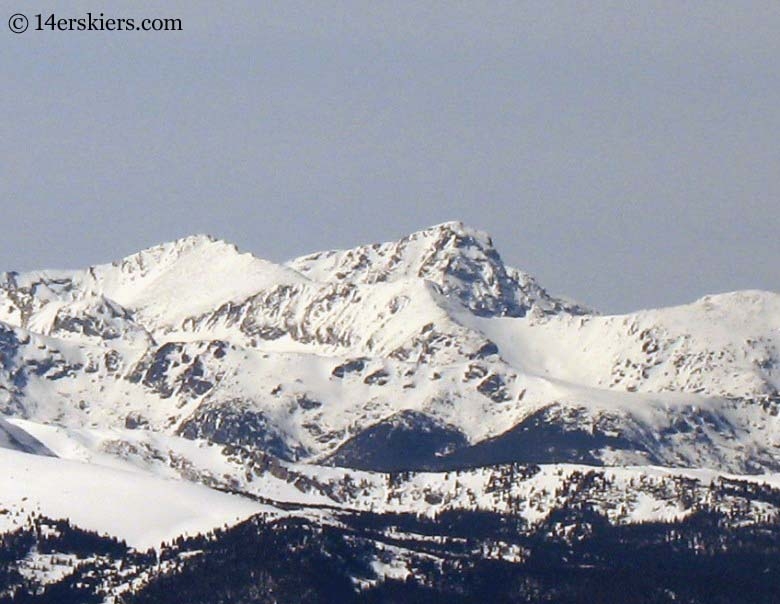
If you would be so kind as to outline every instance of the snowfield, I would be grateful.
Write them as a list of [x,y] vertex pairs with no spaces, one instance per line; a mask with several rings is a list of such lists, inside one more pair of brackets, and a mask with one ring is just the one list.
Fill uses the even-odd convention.
[[0,449],[0,531],[7,531],[24,525],[30,514],[66,519],[78,527],[115,537],[140,550],[158,546],[181,535],[196,534],[237,522],[258,513],[277,512],[273,509],[241,497],[219,492],[204,486],[181,480],[165,479],[148,474],[111,469],[106,467]]

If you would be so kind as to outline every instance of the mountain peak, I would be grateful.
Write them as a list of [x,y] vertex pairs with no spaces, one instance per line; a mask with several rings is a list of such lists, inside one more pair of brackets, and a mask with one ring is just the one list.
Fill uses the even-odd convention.
[[497,255],[494,248],[492,238],[485,232],[469,226],[460,221],[447,221],[415,232],[405,237],[401,240],[434,240],[440,250],[447,249],[447,243],[452,250],[471,246],[493,251]]
[[177,259],[183,256],[194,252],[211,256],[219,256],[226,253],[239,254],[239,250],[235,245],[206,234],[193,234],[169,242],[158,244],[142,250],[113,263],[115,265],[137,265],[142,266],[149,263],[158,264]]
[[468,226],[460,221],[447,221],[410,234],[397,241],[360,246],[349,250],[315,253],[292,261],[287,265],[315,281],[329,281],[370,284],[408,279],[422,279],[435,284],[446,297],[455,300],[475,314],[482,316],[523,316],[534,306],[546,313],[566,310],[568,306],[551,297],[529,276],[506,267],[488,234]]
[[455,231],[470,230],[462,221],[458,220],[452,220],[446,221],[436,224],[421,230],[425,231],[430,230],[450,230]]
[[221,241],[209,234],[205,233],[196,233],[194,234],[188,235],[175,239],[170,243],[181,245],[199,245]]
[[458,234],[470,234],[479,232],[478,230],[465,224],[464,222],[457,220],[451,220],[429,226],[414,233],[411,235],[420,235],[432,233],[440,233],[444,232]]
[[236,246],[208,235],[199,234],[182,238],[145,249],[112,264],[93,267],[90,271],[96,289],[127,308],[139,311],[154,324],[160,323],[175,325],[186,318],[214,309],[227,301],[237,302],[272,284],[295,283],[305,280],[293,271],[239,250]]

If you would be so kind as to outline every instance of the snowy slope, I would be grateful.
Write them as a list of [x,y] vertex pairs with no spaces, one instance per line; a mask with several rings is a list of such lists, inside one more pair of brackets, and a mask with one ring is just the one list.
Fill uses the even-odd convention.
[[535,375],[547,375],[572,383],[591,387],[650,392],[681,391],[718,396],[743,397],[775,394],[780,386],[780,368],[776,363],[780,346],[780,294],[759,291],[744,291],[706,297],[688,305],[616,316],[555,317],[541,323],[496,319],[486,320],[461,316],[471,325],[499,344],[502,354],[513,366]]
[[231,244],[198,235],[148,249],[111,264],[95,266],[85,271],[47,271],[24,274],[7,274],[4,287],[9,305],[0,319],[43,333],[51,332],[62,309],[73,303],[84,303],[97,300],[131,312],[135,321],[151,331],[168,329],[179,325],[183,319],[212,310],[225,302],[239,301],[271,285],[300,283],[306,280],[293,271],[247,254],[242,254]]
[[162,479],[150,474],[122,471],[101,466],[0,449],[0,533],[24,525],[31,514],[68,519],[77,526],[125,540],[130,546],[140,549],[155,547],[182,534],[195,534],[238,521],[258,513],[276,513],[275,509],[238,496],[226,494],[187,481]]

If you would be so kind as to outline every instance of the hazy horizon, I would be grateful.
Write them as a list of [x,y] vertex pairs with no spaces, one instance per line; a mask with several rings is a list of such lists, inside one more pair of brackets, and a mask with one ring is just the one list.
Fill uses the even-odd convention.
[[[0,199],[5,234],[0,240],[0,271],[83,267],[111,261],[150,246],[195,233],[207,233],[276,263],[314,251],[392,240],[434,224],[456,219],[491,234],[505,262],[533,274],[545,288],[610,313],[690,302],[704,295],[743,289],[780,290],[780,219],[780,75],[775,65],[780,52],[780,4],[715,2],[700,6],[654,1],[635,7],[575,3],[396,3],[390,8],[361,2],[203,5],[174,1],[163,6],[145,2],[115,2],[99,9],[113,16],[181,17],[183,32],[8,32],[8,15],[34,10],[3,2],[2,96]],[[38,10],[70,18],[96,9],[83,1]]]

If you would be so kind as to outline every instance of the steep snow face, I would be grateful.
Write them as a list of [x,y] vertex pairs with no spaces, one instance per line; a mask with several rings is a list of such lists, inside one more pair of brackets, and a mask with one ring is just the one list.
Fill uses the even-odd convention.
[[282,285],[262,291],[239,304],[228,303],[213,311],[187,321],[176,337],[186,339],[216,337],[247,347],[273,351],[293,351],[320,354],[344,354],[389,356],[419,334],[423,327],[436,325],[441,331],[470,340],[465,329],[451,319],[444,306],[447,302],[431,284],[422,280],[382,283],[372,286],[349,284],[314,283],[295,286]]
[[92,274],[101,291],[108,297],[137,313],[141,322],[159,329],[176,329],[184,319],[204,313],[229,302],[238,302],[269,286],[300,284],[306,280],[291,270],[245,253],[239,253],[235,246],[204,236],[195,236],[153,248],[129,257],[118,263],[95,267]]
[[55,456],[46,446],[30,434],[0,416],[0,449],[8,449],[37,455],[50,456]]

